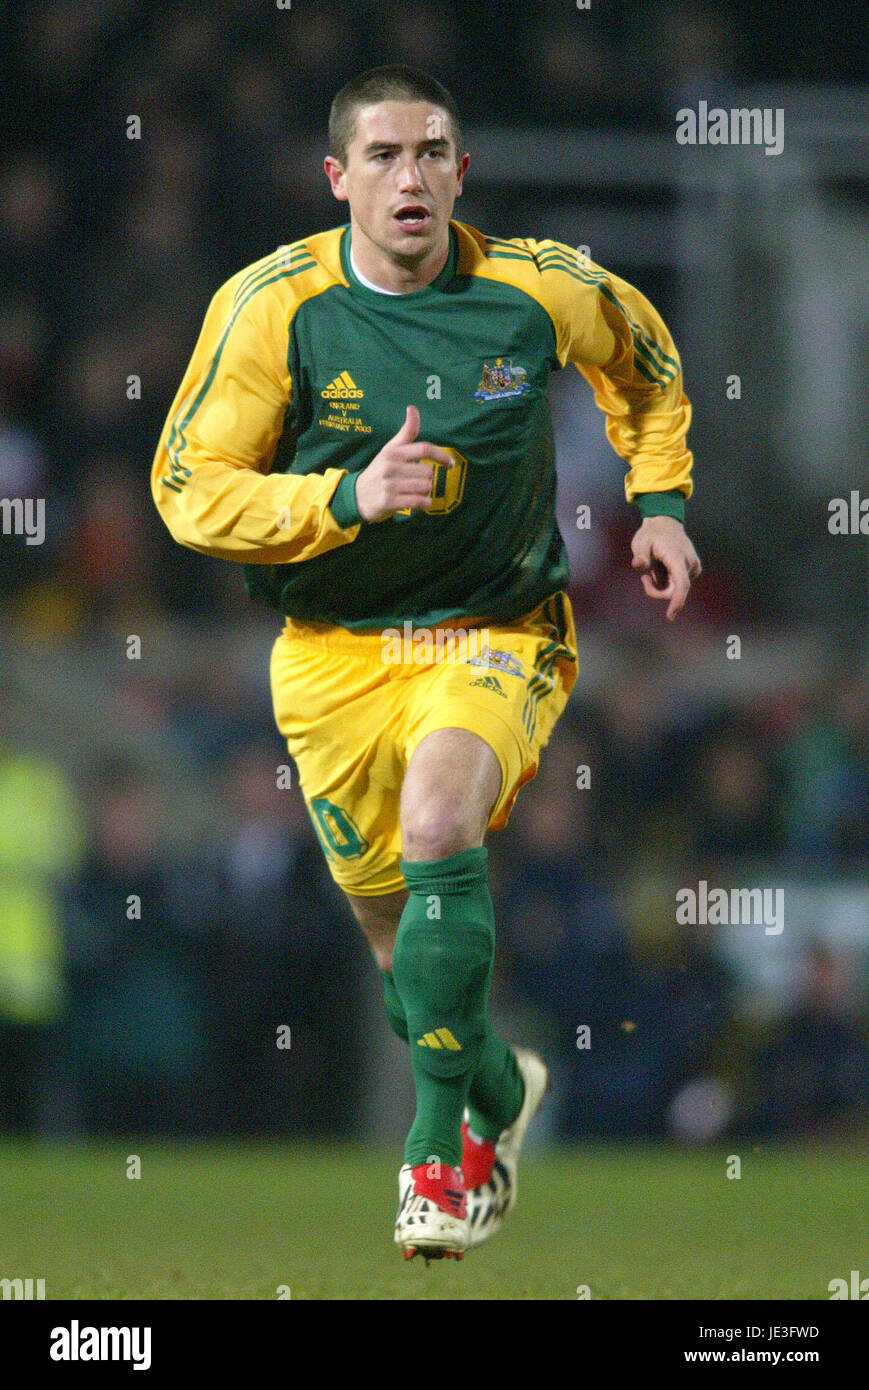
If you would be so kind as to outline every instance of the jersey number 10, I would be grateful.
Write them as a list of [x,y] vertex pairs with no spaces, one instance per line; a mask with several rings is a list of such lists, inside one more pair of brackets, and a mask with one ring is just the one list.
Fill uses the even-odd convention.
[[[421,509],[431,515],[445,514],[454,510],[462,501],[468,465],[467,460],[455,449],[449,446],[444,446],[445,450],[455,459],[455,464],[449,468],[442,464],[432,461],[434,471],[431,506]],[[397,517],[405,518],[411,515],[411,508],[405,508],[393,514]]]

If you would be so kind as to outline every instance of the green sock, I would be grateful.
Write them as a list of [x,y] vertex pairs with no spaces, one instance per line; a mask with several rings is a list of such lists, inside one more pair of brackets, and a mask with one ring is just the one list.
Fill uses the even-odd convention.
[[[478,1137],[496,1141],[503,1130],[511,1124],[518,1114],[522,1104],[524,1087],[513,1050],[503,1042],[487,1018],[484,1039],[468,1093],[469,1126]],[[391,972],[381,970],[387,1018],[394,1033],[404,1041],[408,1042],[408,1026],[403,1006]]]
[[[471,1128],[485,1137],[497,1133],[514,1118],[521,1103],[521,1083],[512,1052],[497,1037],[486,1017],[494,944],[494,914],[487,883],[487,850],[475,847],[436,861],[401,862],[409,897],[398,930],[393,958],[393,985],[404,1011],[417,1096],[417,1112],[405,1149],[405,1161],[414,1166],[436,1157],[444,1164],[459,1166],[461,1155],[460,1121],[473,1084],[482,1108]],[[394,1000],[389,1019],[396,1027]]]
[[503,1130],[513,1123],[520,1111],[524,1097],[524,1085],[513,1050],[503,1042],[487,1019],[485,1037],[468,1095],[469,1128],[480,1138],[496,1141]]
[[407,1043],[408,1037],[407,1019],[391,971],[382,970],[384,998],[386,1011],[391,1028],[398,1037]]

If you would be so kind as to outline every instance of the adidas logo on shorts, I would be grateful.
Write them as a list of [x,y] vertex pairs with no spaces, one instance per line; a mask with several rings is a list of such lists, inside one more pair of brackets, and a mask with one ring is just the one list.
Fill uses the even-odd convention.
[[471,687],[477,687],[490,690],[498,694],[504,698],[508,698],[499,681],[496,676],[485,676],[470,682]]

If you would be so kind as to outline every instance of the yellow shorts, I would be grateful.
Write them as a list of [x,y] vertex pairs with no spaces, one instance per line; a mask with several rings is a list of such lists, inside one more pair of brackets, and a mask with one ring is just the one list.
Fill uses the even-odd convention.
[[494,750],[501,768],[501,789],[488,824],[491,830],[505,826],[519,788],[536,774],[541,751],[567,701],[577,676],[576,638],[568,596],[556,593],[533,612],[504,625],[470,626],[472,620],[458,618],[430,630],[405,628],[361,633],[330,625],[289,620],[272,648],[271,679],[275,718],[297,768],[301,789],[333,877],[344,890],[363,896],[385,894],[402,889],[399,799],[404,774],[414,749],[428,734],[447,727],[475,732]]

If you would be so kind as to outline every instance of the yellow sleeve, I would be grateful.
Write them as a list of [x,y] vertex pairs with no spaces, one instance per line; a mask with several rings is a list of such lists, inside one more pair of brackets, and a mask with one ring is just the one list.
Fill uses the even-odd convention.
[[165,524],[178,542],[204,553],[250,563],[278,563],[304,560],[356,539],[359,524],[341,528],[328,507],[346,469],[327,469],[322,475],[269,474],[293,392],[287,360],[288,325],[293,306],[267,288],[251,292],[243,282],[250,282],[250,267],[226,283],[212,299],[192,357],[164,427],[150,474],[152,495]]
[[554,241],[532,242],[545,286],[546,303],[555,324],[559,361],[573,363],[593,386],[596,404],[606,416],[606,434],[613,448],[628,464],[624,490],[629,503],[642,493],[681,490],[686,498],[692,496],[692,454],[685,444],[692,408],[683,390],[681,363],[669,331],[655,308],[634,286],[578,255],[575,249]]

